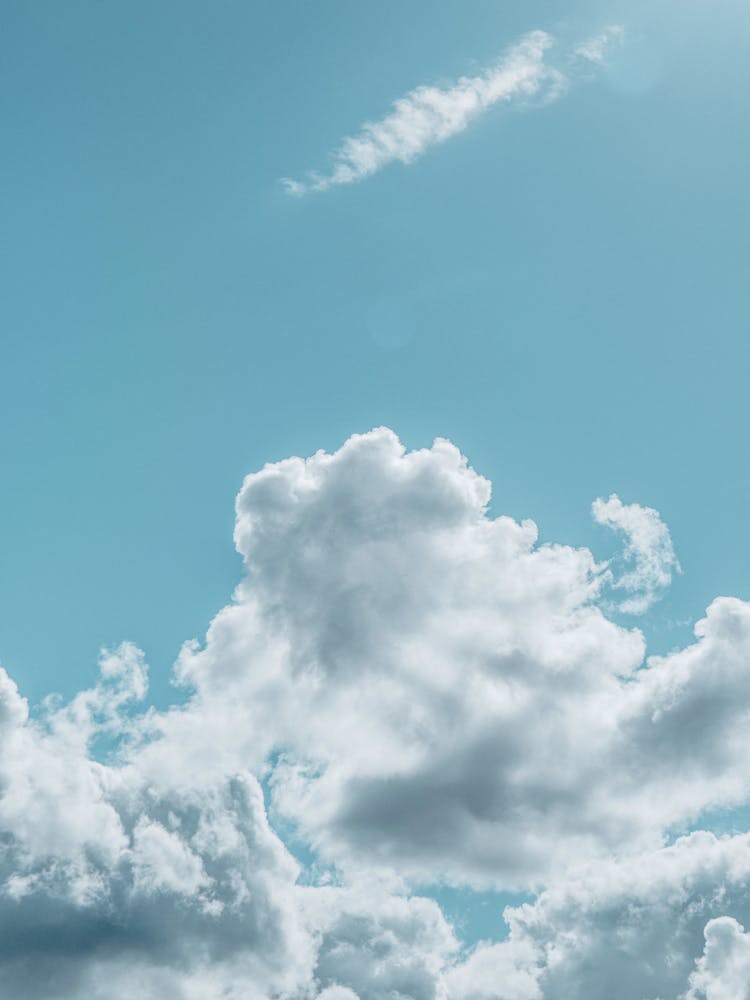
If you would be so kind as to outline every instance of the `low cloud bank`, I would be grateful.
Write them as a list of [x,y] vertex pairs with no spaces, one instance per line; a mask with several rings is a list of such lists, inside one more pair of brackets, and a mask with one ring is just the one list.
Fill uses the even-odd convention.
[[[202,643],[187,642],[174,669],[187,701],[163,713],[143,707],[148,679],[143,653],[128,643],[102,656],[99,683],[64,705],[52,700],[32,714],[8,674],[0,673],[0,973],[13,997],[73,1000],[128,997],[225,998],[497,998],[543,1000],[649,997],[721,1000],[748,979],[750,835],[721,838],[705,831],[667,843],[709,810],[747,801],[750,751],[744,736],[750,716],[750,604],[718,597],[696,627],[695,642],[664,657],[646,658],[643,634],[608,618],[612,593],[652,603],[678,565],[669,534],[655,511],[613,498],[595,503],[595,518],[624,533],[624,576],[604,567],[587,549],[538,544],[534,522],[488,516],[489,484],[447,440],[410,453],[387,428],[350,438],[337,452],[281,461],[247,477],[238,497],[235,541],[247,567],[231,601],[213,620]],[[521,889],[533,895],[532,903],[506,911],[508,940],[466,952],[434,900],[413,894],[413,885],[443,882],[473,888]],[[315,858],[306,869],[292,855],[278,833]],[[99,761],[93,748],[105,744],[113,749]]]

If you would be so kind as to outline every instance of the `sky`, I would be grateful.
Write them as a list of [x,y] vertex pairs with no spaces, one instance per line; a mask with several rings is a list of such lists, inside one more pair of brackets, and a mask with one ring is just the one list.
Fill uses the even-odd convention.
[[740,0],[548,0],[378,4],[162,0],[155,4],[0,0],[0,457],[5,478],[0,526],[0,736],[1,922],[19,929],[0,949],[18,998],[142,996],[489,1000],[750,999],[750,870],[747,657],[750,645],[748,414],[748,9]]

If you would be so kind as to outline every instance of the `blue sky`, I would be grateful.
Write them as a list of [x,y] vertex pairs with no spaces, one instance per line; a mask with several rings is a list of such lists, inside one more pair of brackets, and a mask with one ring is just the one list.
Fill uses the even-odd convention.
[[[230,541],[232,499],[244,474],[269,460],[336,446],[352,432],[388,423],[413,447],[449,435],[492,482],[502,511],[535,518],[550,537],[575,543],[590,541],[589,502],[610,491],[658,507],[671,526],[686,573],[673,596],[673,617],[694,617],[717,591],[746,595],[748,481],[741,458],[746,424],[747,132],[741,126],[750,70],[743,55],[750,27],[739,5],[576,6],[569,4],[413,4],[374,8],[340,3],[99,5],[4,3],[2,81],[4,261],[1,445],[6,478],[0,605],[3,661],[37,698],[53,687],[70,691],[91,674],[98,645],[130,637],[148,649],[158,689],[183,638],[200,633],[238,575]],[[522,113],[498,108],[409,167],[396,164],[365,183],[301,199],[285,197],[279,178],[323,167],[337,142],[416,85],[450,79],[490,63],[525,30],[561,28],[574,40],[621,20],[659,69],[645,93],[601,77],[547,108]],[[400,350],[382,350],[367,327],[391,309],[406,315],[413,339]]]
[[[682,647],[717,594],[750,599],[747,461],[748,282],[750,18],[741,2],[459,2],[391,4],[159,1],[112,4],[3,1],[0,12],[0,90],[2,243],[0,453],[4,475],[0,588],[0,661],[33,704],[53,690],[69,697],[96,681],[98,649],[128,640],[144,650],[151,667],[151,702],[163,708],[176,698],[169,677],[183,641],[202,637],[243,573],[232,542],[234,498],[246,474],[289,456],[336,450],[352,435],[386,424],[413,450],[449,437],[493,485],[492,513],[537,521],[541,540],[591,548],[600,559],[615,553],[615,538],[591,518],[591,502],[611,494],[658,510],[669,528],[682,569],[662,601],[640,620],[612,612],[615,621],[644,629],[652,652]],[[293,196],[281,181],[327,171],[343,139],[388,114],[393,101],[423,84],[449,88],[458,77],[480,75],[531,30],[555,37],[551,61],[562,67],[574,48],[614,25],[624,32],[601,63],[572,71],[569,89],[554,100],[499,103],[407,165],[396,161],[359,182]],[[486,895],[480,895],[469,936],[485,934]],[[446,911],[464,912],[465,897],[445,890]]]

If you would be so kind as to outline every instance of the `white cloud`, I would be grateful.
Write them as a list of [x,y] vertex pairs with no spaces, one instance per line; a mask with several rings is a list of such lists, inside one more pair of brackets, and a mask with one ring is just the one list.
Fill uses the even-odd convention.
[[[698,833],[665,848],[664,839],[711,807],[747,801],[750,772],[750,605],[735,598],[717,598],[697,626],[695,642],[664,657],[644,658],[644,636],[606,618],[601,566],[589,550],[538,544],[535,524],[489,515],[490,485],[447,440],[409,453],[390,430],[351,437],[338,451],[274,463],[247,478],[237,499],[236,543],[247,568],[232,600],[213,620],[203,644],[187,643],[175,670],[189,696],[168,712],[135,710],[147,692],[144,656],[130,644],[102,656],[100,682],[65,705],[51,698],[32,715],[7,674],[0,672],[0,974],[17,1000],[46,999],[52,979],[59,1000],[144,998],[386,1000],[396,995],[424,1000],[585,1000],[646,998],[720,1000],[745,968],[745,927],[750,919],[750,841]],[[408,895],[415,884],[442,880],[478,886],[512,886],[539,893],[533,903],[507,911],[510,938],[464,956],[435,901]],[[596,508],[603,521],[626,531],[641,594],[662,585],[666,529],[654,511],[609,500]],[[317,867],[305,877],[267,820],[261,778],[270,794],[272,821],[318,853]],[[104,762],[91,757],[102,735],[113,750]]]
[[[500,997],[516,1000],[601,1000],[646,1000],[742,1000],[747,997],[750,948],[740,922],[750,917],[750,839],[747,834],[720,838],[702,831],[680,839],[674,845],[637,855],[577,867],[566,879],[542,892],[533,903],[505,910],[510,932],[507,942],[478,946],[466,960],[450,969],[444,977],[451,1000],[481,1000]],[[695,962],[705,942],[703,955]]]
[[[4,989],[19,1000],[49,997],[53,979],[57,997],[198,996],[218,999],[230,973],[244,996],[266,996],[272,987],[292,986],[309,978],[314,949],[303,932],[293,894],[298,868],[268,826],[257,779],[238,768],[222,775],[184,772],[178,777],[166,766],[147,773],[139,765],[127,719],[116,731],[113,720],[127,693],[144,694],[145,667],[141,653],[127,645],[102,659],[102,682],[64,707],[50,701],[40,715],[30,720],[25,704],[5,673],[0,673],[0,709],[2,753],[0,760],[0,921],[4,929],[0,960]],[[103,732],[123,745],[108,765],[91,759],[88,745]],[[165,759],[178,748],[163,746]],[[193,992],[192,982],[204,983]]]
[[[450,87],[420,86],[394,102],[393,110],[381,120],[366,123],[355,135],[345,138],[333,155],[330,173],[322,175],[311,172],[305,180],[284,179],[283,184],[290,194],[299,195],[365,179],[393,162],[411,163],[432,146],[460,133],[475,119],[498,103],[533,99],[547,102],[559,98],[565,91],[570,81],[562,71],[545,62],[545,54],[556,42],[547,32],[535,31],[525,36],[508,51],[500,63],[473,77],[462,77]],[[608,29],[575,50],[576,55],[592,64],[602,62],[607,47],[612,39],[621,37],[619,29]]]
[[[154,741],[148,749],[126,742],[112,761],[100,765],[89,758],[85,739],[76,738],[67,718],[76,705],[101,703],[101,688],[79,694],[70,707],[49,705],[39,722],[30,720],[13,684],[0,672],[2,735],[0,839],[0,972],[4,994],[22,1000],[127,1000],[135,995],[151,1000],[265,1000],[270,997],[313,998],[321,989],[328,1000],[357,996],[386,999],[398,995],[435,1000],[438,981],[458,945],[435,901],[394,896],[376,886],[298,886],[299,868],[268,824],[257,778],[235,766],[224,771],[215,757],[196,769],[173,770],[171,756],[180,749],[169,741]],[[144,667],[132,646],[102,658],[103,684],[116,672],[112,657]],[[89,719],[88,739],[100,732]]]
[[731,917],[713,918],[706,926],[704,933],[705,939],[704,953],[698,961],[696,970],[690,977],[690,989],[686,995],[686,1000],[748,1000],[750,996],[750,937],[739,922]]
[[624,505],[616,494],[612,494],[607,501],[599,498],[592,505],[592,513],[597,522],[623,534],[626,539],[624,562],[628,568],[617,578],[610,573],[608,578],[613,588],[623,590],[630,595],[619,603],[618,609],[623,613],[644,614],[671,584],[673,572],[681,572],[669,531],[656,510],[636,504]]
[[147,894],[164,891],[193,897],[210,884],[201,860],[188,846],[179,834],[169,831],[159,823],[141,817],[136,823],[132,838],[133,845],[132,858],[135,888]]
[[539,950],[533,941],[511,939],[498,945],[479,943],[465,962],[457,963],[445,972],[443,981],[449,1000],[542,1000],[543,996],[539,983],[542,971]]
[[[603,577],[590,551],[537,543],[534,523],[487,517],[490,488],[449,442],[408,454],[393,433],[383,429],[350,439],[338,452],[277,463],[248,478],[238,498],[236,540],[248,570],[232,604],[213,621],[204,646],[185,649],[178,674],[198,690],[190,708],[163,721],[166,733],[195,729],[186,742],[236,743],[236,753],[259,766],[273,752],[270,784],[275,812],[340,871],[378,870],[421,881],[441,878],[472,885],[524,888],[547,879],[578,859],[660,842],[665,829],[691,821],[715,803],[740,801],[747,793],[750,753],[735,734],[749,716],[750,606],[731,599],[717,600],[697,628],[697,641],[684,650],[645,662],[643,636],[608,620],[599,606]],[[640,559],[654,519],[642,508],[627,508]]]
[[349,1000],[349,990],[357,997],[385,1000],[396,997],[407,997],[413,1000],[434,1000],[442,993],[440,985],[443,974],[456,957],[458,949],[457,941],[439,908],[433,900],[416,897],[408,898],[393,896],[371,884],[347,890],[326,887],[309,890],[304,901],[305,912],[320,937],[314,973],[316,985],[322,987],[324,1000]]
[[610,25],[597,34],[592,36],[573,49],[573,56],[598,66],[604,63],[608,50],[616,43],[622,44],[625,35],[623,27],[619,25]]

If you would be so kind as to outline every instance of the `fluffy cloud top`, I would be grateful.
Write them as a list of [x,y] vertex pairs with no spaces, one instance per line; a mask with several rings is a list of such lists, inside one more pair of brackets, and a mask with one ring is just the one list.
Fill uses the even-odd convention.
[[691,987],[685,1000],[747,1000],[750,996],[750,935],[746,934],[743,927],[733,917],[718,917],[708,922],[705,929],[705,949],[690,980]]
[[[277,462],[246,478],[237,500],[236,543],[247,569],[230,603],[215,616],[202,643],[186,643],[174,671],[187,699],[167,712],[139,709],[148,685],[143,654],[128,643],[102,657],[100,682],[65,705],[51,699],[32,714],[7,674],[0,672],[0,972],[13,997],[74,999],[108,997],[249,998],[562,1000],[563,996],[722,1000],[747,979],[750,852],[747,835],[721,839],[704,832],[664,844],[708,809],[747,801],[750,755],[744,735],[750,716],[750,605],[731,597],[714,600],[687,648],[646,659],[643,635],[606,617],[608,587],[619,582],[629,599],[655,594],[676,564],[668,531],[654,511],[611,498],[594,506],[597,519],[624,531],[632,581],[608,577],[589,550],[538,544],[535,524],[489,515],[490,485],[447,440],[410,453],[387,428],[349,439],[338,452]],[[442,881],[473,887],[513,887],[537,894],[532,903],[506,912],[509,939],[465,953],[435,901],[414,894],[415,886]],[[277,832],[316,858],[305,872]]]
[[[478,886],[522,888],[545,880],[577,859],[659,842],[665,830],[692,820],[709,805],[739,800],[746,794],[748,757],[727,721],[747,718],[750,611],[741,601],[717,600],[698,627],[698,642],[679,653],[645,662],[643,636],[608,621],[598,602],[606,582],[589,550],[538,544],[535,524],[487,516],[490,488],[450,443],[438,440],[431,449],[408,454],[392,432],[383,430],[350,439],[339,452],[278,463],[248,477],[238,498],[236,541],[248,567],[235,599],[211,624],[204,647],[184,650],[179,676],[198,691],[179,724],[214,719],[219,733],[234,732],[241,759],[272,760],[272,805],[327,862],[349,872],[376,869],[423,882],[437,877]],[[625,507],[640,556],[647,548],[651,511]]]

